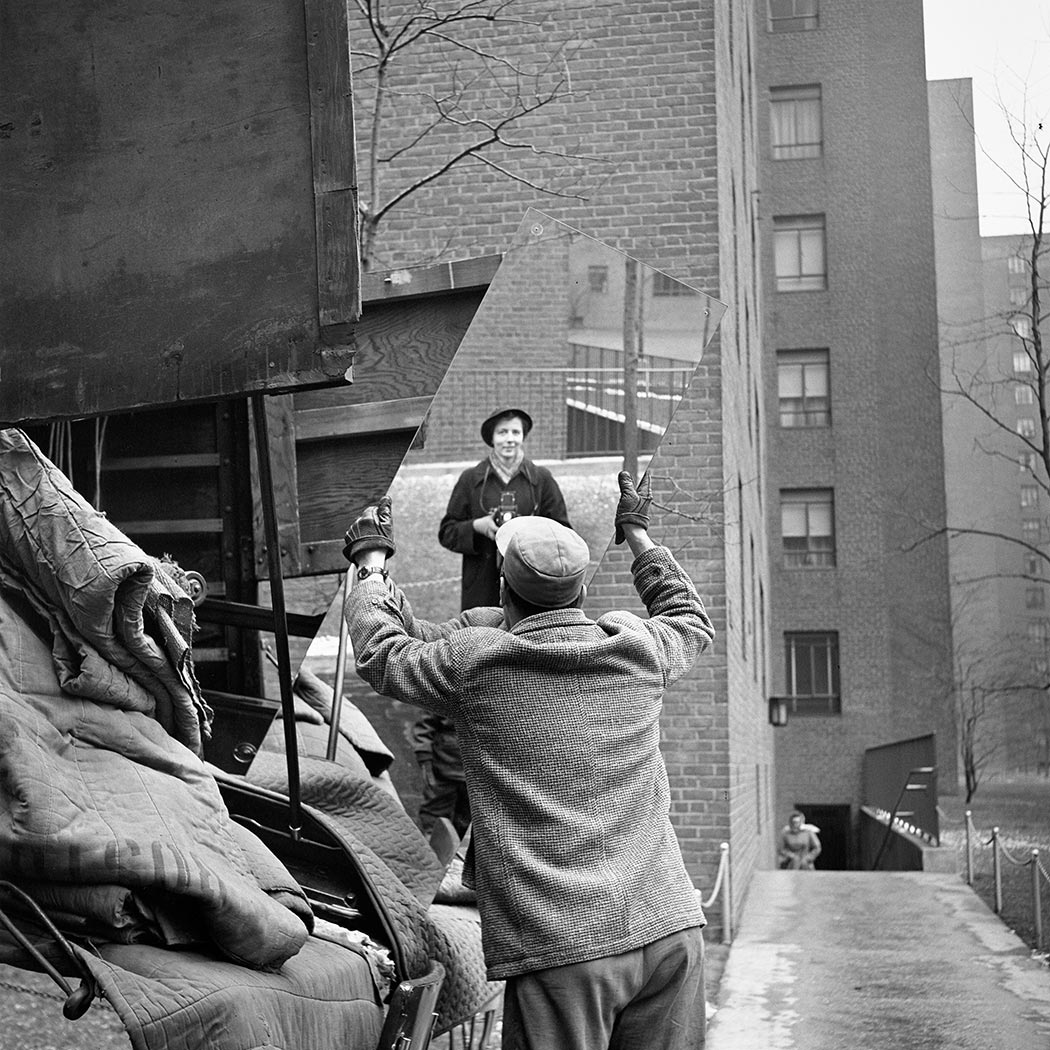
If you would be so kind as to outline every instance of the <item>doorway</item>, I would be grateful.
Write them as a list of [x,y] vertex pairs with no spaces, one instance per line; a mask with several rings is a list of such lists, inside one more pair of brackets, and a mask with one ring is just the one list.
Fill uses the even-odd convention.
[[795,807],[805,814],[807,823],[813,824],[818,828],[821,845],[821,853],[815,863],[816,870],[851,870],[854,866],[853,858],[855,854],[852,828],[851,809],[850,805],[827,805],[802,803]]

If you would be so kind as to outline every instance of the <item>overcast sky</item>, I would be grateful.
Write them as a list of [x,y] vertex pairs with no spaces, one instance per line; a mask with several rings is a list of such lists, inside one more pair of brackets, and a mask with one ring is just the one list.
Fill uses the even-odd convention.
[[1019,170],[1017,147],[1010,140],[999,98],[1011,113],[1020,115],[1026,105],[1031,129],[1039,119],[1044,123],[1043,136],[1050,137],[1050,0],[923,0],[927,70],[927,79],[972,78],[974,97],[981,234],[985,236],[1028,232],[1024,198],[983,154],[987,153],[1015,173]]

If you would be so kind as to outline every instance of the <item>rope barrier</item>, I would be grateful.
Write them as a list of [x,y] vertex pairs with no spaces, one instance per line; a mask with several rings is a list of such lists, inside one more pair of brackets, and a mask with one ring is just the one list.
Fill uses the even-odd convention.
[[718,869],[716,875],[715,883],[710,896],[707,900],[700,899],[702,907],[707,908],[711,907],[718,898],[721,888],[724,876],[728,863],[728,850],[724,847],[721,852]]
[[[1050,886],[1050,876],[1042,862],[1039,848],[1031,848],[1028,856],[1019,859],[1002,840],[999,827],[993,826],[990,839],[978,839],[977,845],[991,848],[993,911],[1003,918],[1003,877],[1002,860],[1004,859],[1017,869],[1029,869],[1029,906],[1026,911],[1021,904],[1016,888],[1010,892],[1014,916],[1010,921],[1015,924],[1019,921],[1023,930],[1030,923],[1034,934],[1030,946],[1039,951],[1043,949],[1044,939],[1042,896],[1044,880]],[[967,868],[966,882],[973,887],[974,871],[972,849],[975,839],[971,810],[965,812],[966,832]],[[1016,875],[1010,879],[1010,885],[1016,887]],[[1017,915],[1019,907],[1021,914]]]
[[1018,867],[1025,867],[1032,863],[1031,858],[1020,860],[1014,857],[1003,843],[997,839],[998,844],[998,848],[1008,861]]
[[699,890],[697,892],[702,908],[710,908],[721,895],[722,899],[723,944],[730,944],[732,940],[732,900],[729,846],[728,842],[722,842],[720,846],[721,855],[713,889],[709,898],[705,900]]

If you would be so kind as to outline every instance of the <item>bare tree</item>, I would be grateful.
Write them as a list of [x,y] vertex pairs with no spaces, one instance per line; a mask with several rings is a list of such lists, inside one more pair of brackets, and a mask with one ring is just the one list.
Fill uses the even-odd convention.
[[[947,522],[928,526],[910,550],[938,535],[950,541],[953,568],[954,704],[967,802],[991,770],[1020,756],[1009,751],[1009,743],[1026,743],[1008,715],[1012,709],[1044,721],[1050,709],[1050,638],[1038,637],[1046,626],[1035,606],[1050,572],[1045,514],[1036,519],[1033,513],[1050,499],[1050,346],[1046,343],[1050,232],[1050,136],[1042,120],[1030,118],[1025,102],[1018,117],[1000,100],[1000,111],[1013,148],[997,157],[984,151],[991,163],[1018,189],[1026,205],[1026,232],[1007,242],[1005,265],[1012,276],[1009,308],[963,322],[951,340],[942,337],[939,382],[945,398],[945,417],[953,447],[955,471],[969,470],[970,500],[950,499]],[[1039,521],[1037,530],[1017,526],[1018,472],[1027,522]],[[1033,611],[1021,611],[1020,590],[1010,591],[1010,579],[1025,585],[1025,601],[1031,593]],[[960,477],[949,472],[949,497]],[[974,129],[966,107],[959,103],[965,121]],[[982,494],[977,495],[975,478],[981,478]],[[996,597],[1004,585],[1002,610]]]
[[[1050,359],[1043,329],[1046,323],[1050,264],[1048,237],[1050,220],[1050,134],[1042,122],[1015,117],[1003,107],[1002,112],[1020,160],[1019,174],[993,158],[992,162],[1016,185],[1026,200],[1028,233],[1019,237],[1015,257],[1023,267],[1027,283],[1025,300],[1006,314],[998,313],[978,324],[971,337],[984,340],[1008,328],[1017,351],[1014,368],[1004,372],[987,359],[971,370],[953,366],[948,369],[944,393],[962,399],[987,422],[991,436],[989,440],[974,439],[979,451],[1002,460],[1015,470],[1021,460],[1044,497],[1050,499]],[[946,533],[949,539],[965,536],[981,536],[1018,547],[1038,560],[1038,571],[1017,573],[1020,577],[1042,579],[1050,561],[1050,552],[1042,545],[1008,533],[950,522],[931,534]],[[1003,404],[1031,403],[1038,423],[1031,432],[1018,429],[1010,412],[1003,411]]]
[[[525,15],[529,5],[511,0],[355,0],[370,46],[353,49],[358,115],[366,157],[361,190],[361,256],[364,269],[374,267],[377,237],[384,221],[426,187],[471,164],[549,196],[585,200],[590,186],[613,169],[607,159],[575,152],[546,127],[545,111],[573,99],[570,69],[575,47],[571,42],[552,43],[542,21]],[[564,119],[549,122],[552,127],[564,126]]]

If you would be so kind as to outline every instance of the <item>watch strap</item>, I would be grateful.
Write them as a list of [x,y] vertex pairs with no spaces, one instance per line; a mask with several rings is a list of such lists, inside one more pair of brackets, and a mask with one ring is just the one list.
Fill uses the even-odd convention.
[[385,567],[374,566],[364,567],[358,569],[356,575],[358,580],[364,580],[372,575],[381,575],[384,579],[388,579],[388,572]]

